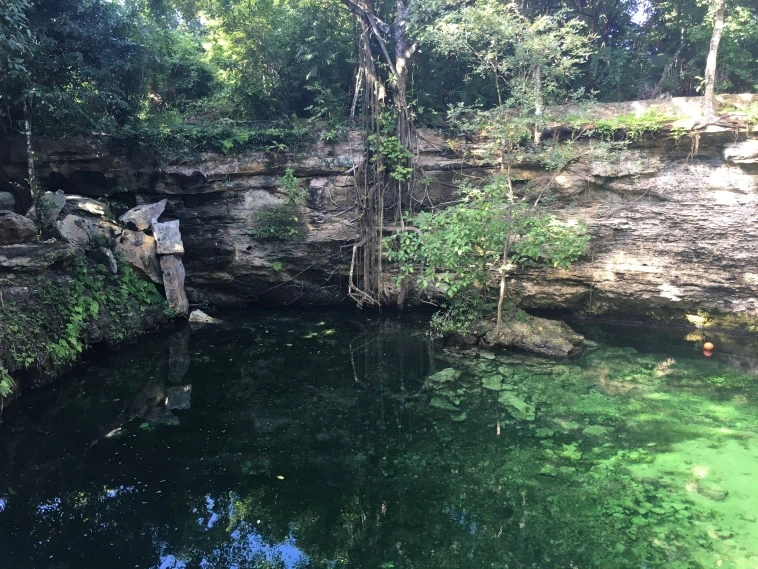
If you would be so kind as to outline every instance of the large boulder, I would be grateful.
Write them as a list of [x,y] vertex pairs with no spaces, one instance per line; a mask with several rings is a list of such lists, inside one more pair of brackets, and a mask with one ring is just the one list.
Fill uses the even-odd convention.
[[164,199],[156,203],[140,205],[128,211],[119,218],[119,221],[127,225],[135,227],[138,231],[144,231],[150,228],[159,218],[163,214],[168,200]]
[[36,239],[37,231],[35,225],[31,220],[25,217],[9,211],[0,211],[0,246],[27,243]]
[[122,229],[119,237],[115,240],[114,251],[123,261],[134,269],[141,277],[146,278],[158,284],[164,283],[157,255],[156,241],[153,237],[142,232]]
[[505,407],[509,414],[515,419],[521,421],[533,421],[536,417],[535,407],[532,405],[526,402],[513,393],[504,390],[498,397],[498,402]]
[[58,232],[62,239],[77,247],[108,246],[122,233],[122,228],[116,224],[105,219],[79,216],[72,214],[68,214],[64,218],[57,221],[56,225]]
[[484,332],[483,339],[483,344],[494,347],[514,347],[537,354],[556,357],[564,357],[576,354],[581,350],[585,338],[573,330],[563,322],[530,316],[520,319],[513,317],[505,317],[498,336],[494,322],[487,322],[480,325],[480,331]]
[[112,214],[108,204],[94,199],[76,195],[67,195],[65,198],[65,206],[63,209],[63,214],[71,214],[84,217],[112,218]]
[[222,321],[209,315],[198,309],[191,311],[189,316],[189,320],[190,324],[194,326],[198,326],[208,324],[218,324],[222,323]]
[[160,265],[163,272],[163,281],[165,289],[166,297],[170,309],[177,314],[187,315],[189,306],[188,300],[184,290],[185,270],[181,258],[177,255],[162,255],[160,258]]
[[152,223],[153,230],[157,243],[157,253],[160,255],[183,255],[184,249],[178,220],[161,223]]

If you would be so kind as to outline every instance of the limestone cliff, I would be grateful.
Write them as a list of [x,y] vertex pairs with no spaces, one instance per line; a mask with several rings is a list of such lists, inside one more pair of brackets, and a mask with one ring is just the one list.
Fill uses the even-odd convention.
[[[690,138],[665,132],[640,140],[620,160],[591,164],[576,163],[558,175],[543,201],[560,216],[587,222],[593,238],[587,258],[569,271],[543,270],[518,274],[510,288],[528,307],[571,310],[621,317],[681,317],[687,314],[729,315],[734,323],[758,321],[758,223],[758,134],[712,125],[700,134],[698,153],[693,153]],[[77,138],[37,141],[41,181],[50,189],[119,201],[128,207],[167,198],[166,216],[181,220],[185,251],[186,283],[191,302],[236,303],[251,301],[330,303],[343,300],[351,248],[358,230],[354,171],[363,159],[361,135],[354,131],[338,144],[321,142],[302,152],[247,152],[232,156],[205,154],[166,161],[107,137]],[[419,161],[429,181],[427,199],[436,206],[450,201],[460,178],[481,177],[493,166],[478,158],[481,141],[452,143],[436,132],[420,130]],[[284,204],[286,195],[277,182],[289,166],[307,191],[307,201],[289,218],[286,238],[261,238],[266,215]],[[25,178],[23,146],[19,141],[0,151],[0,163],[11,178]],[[654,105],[676,110],[700,104],[693,98],[603,106],[611,114]],[[515,172],[520,181],[549,176],[536,164],[523,163]],[[757,96],[724,98],[725,102],[745,104]]]

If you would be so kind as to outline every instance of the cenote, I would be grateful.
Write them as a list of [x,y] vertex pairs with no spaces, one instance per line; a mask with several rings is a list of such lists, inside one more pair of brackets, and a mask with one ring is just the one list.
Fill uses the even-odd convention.
[[554,360],[515,353],[449,348],[428,340],[425,323],[416,317],[378,317],[355,312],[257,312],[228,315],[222,325],[155,335],[125,351],[85,365],[53,386],[29,392],[6,412],[0,431],[0,565],[12,569],[152,568],[564,568],[753,568],[758,566],[758,446],[756,360],[728,355],[729,342],[707,359],[680,332],[660,333],[611,327],[581,329],[591,339],[583,354],[571,360]]

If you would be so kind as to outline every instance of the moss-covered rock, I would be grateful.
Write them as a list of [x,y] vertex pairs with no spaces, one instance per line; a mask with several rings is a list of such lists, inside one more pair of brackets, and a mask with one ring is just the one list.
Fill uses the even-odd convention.
[[426,387],[431,388],[453,382],[459,379],[461,375],[461,371],[451,368],[446,368],[427,377],[425,384]]
[[[101,343],[114,345],[167,322],[170,316],[165,301],[153,284],[139,279],[129,267],[122,265],[114,275],[108,267],[94,263],[81,252],[53,247],[55,262],[51,265],[46,259],[51,255],[50,246],[42,245],[35,250],[27,250],[26,256],[32,260],[23,267],[45,266],[45,270],[22,270],[0,275],[0,294],[4,295],[0,310],[0,367],[13,381],[14,388],[25,384],[18,379],[31,380],[35,383],[45,382],[77,361],[88,347]],[[4,389],[5,396],[10,396],[9,390]]]
[[536,417],[535,407],[529,404],[511,392],[502,392],[498,398],[498,402],[503,405],[510,415],[516,420],[533,421]]

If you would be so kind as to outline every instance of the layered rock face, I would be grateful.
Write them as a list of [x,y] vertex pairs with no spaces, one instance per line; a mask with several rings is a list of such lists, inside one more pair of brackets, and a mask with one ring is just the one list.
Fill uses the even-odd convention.
[[556,191],[560,200],[575,207],[566,207],[561,213],[564,218],[583,221],[591,227],[592,239],[587,259],[567,271],[556,270],[534,271],[517,277],[514,291],[531,307],[579,309],[590,313],[659,318],[685,313],[698,316],[732,315],[746,324],[758,318],[758,149],[755,141],[712,129],[701,137],[697,155],[692,156],[689,138],[677,145],[672,139],[632,150],[628,156],[612,163],[572,166],[558,182]]
[[[564,219],[588,223],[593,236],[587,258],[570,270],[528,270],[512,277],[510,291],[522,299],[526,307],[570,310],[621,317],[680,318],[685,315],[729,315],[735,324],[758,321],[758,221],[758,134],[711,126],[700,135],[696,154],[689,138],[661,134],[634,144],[623,157],[593,164],[576,163],[555,176],[541,203]],[[329,303],[344,300],[352,244],[357,240],[359,215],[354,174],[363,159],[361,135],[355,131],[339,144],[318,143],[303,151],[279,153],[249,152],[233,156],[209,154],[163,162],[107,138],[40,141],[37,149],[41,181],[50,189],[107,198],[132,206],[167,199],[166,214],[181,221],[187,291],[192,302],[239,303],[251,301]],[[427,176],[426,204],[449,203],[458,180],[484,177],[493,166],[480,158],[484,143],[460,142],[453,144],[437,133],[420,130],[419,162]],[[287,167],[292,168],[307,194],[306,203],[287,210],[285,194],[278,182]],[[25,158],[21,141],[0,152],[0,163],[13,178],[24,179]],[[536,164],[524,163],[514,170],[517,179],[545,185],[554,177]],[[699,103],[678,99],[653,103],[661,106]],[[263,230],[273,221],[278,224],[272,234]]]

